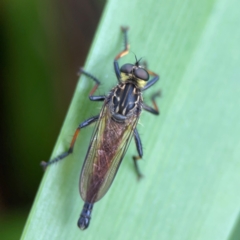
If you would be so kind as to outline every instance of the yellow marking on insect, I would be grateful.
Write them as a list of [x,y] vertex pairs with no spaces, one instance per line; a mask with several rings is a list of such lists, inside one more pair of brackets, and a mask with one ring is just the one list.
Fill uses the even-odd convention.
[[132,74],[121,73],[121,81],[124,82],[128,81],[130,82],[134,82],[137,86],[139,88],[143,88],[147,83],[147,81],[145,81],[139,78],[137,78]]

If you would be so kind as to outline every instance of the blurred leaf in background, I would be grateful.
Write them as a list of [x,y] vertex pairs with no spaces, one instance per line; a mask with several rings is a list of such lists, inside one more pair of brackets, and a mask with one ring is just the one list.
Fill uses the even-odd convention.
[[1,116],[0,121],[1,139],[0,184],[0,229],[1,239],[15,239],[19,238],[30,207],[36,193],[43,172],[39,165],[40,161],[48,158],[60,129],[76,84],[78,68],[83,65],[104,4],[99,1],[76,0],[70,1],[51,1],[27,0],[23,1],[5,0],[0,3],[0,62]]

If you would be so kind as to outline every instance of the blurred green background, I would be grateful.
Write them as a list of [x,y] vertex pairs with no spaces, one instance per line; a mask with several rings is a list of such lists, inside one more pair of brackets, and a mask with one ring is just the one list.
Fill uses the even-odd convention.
[[39,165],[41,160],[48,160],[66,114],[78,78],[77,73],[79,67],[83,65],[87,54],[105,2],[101,0],[88,1],[84,0],[58,1],[27,0],[23,1],[5,0],[0,3],[0,37],[1,115],[1,150],[0,173],[0,231],[1,239],[19,239],[21,234],[40,181],[44,173]]

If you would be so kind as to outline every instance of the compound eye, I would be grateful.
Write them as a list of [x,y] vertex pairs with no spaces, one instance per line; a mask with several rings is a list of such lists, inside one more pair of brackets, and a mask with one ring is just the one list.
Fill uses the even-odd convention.
[[146,81],[149,79],[149,74],[148,73],[145,69],[141,68],[136,68],[138,69],[135,69],[134,73],[135,77],[140,79]]
[[131,73],[134,65],[132,64],[125,64],[120,68],[120,72],[127,73],[127,74]]

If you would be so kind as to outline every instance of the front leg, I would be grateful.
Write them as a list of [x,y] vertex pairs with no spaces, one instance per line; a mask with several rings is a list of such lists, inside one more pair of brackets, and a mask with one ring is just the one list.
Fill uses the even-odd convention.
[[160,91],[156,92],[156,93],[152,95],[151,99],[153,104],[153,107],[151,107],[147,105],[144,103],[142,105],[143,109],[155,115],[159,115],[160,112],[156,103],[155,99],[156,97],[160,97],[161,96],[161,92]]
[[[91,91],[90,90],[89,96],[90,100],[95,101],[90,98],[94,97],[93,95],[99,86],[100,85],[100,81],[94,76],[91,74],[87,72],[82,68],[80,68],[79,73],[79,74],[83,74],[91,79],[95,82],[95,84]],[[98,101],[100,100],[95,100]]]
[[118,60],[129,53],[129,49],[130,47],[128,41],[127,30],[128,32],[128,27],[122,27],[121,29],[124,35],[124,50],[123,50],[115,57],[114,62],[114,67],[115,73],[119,82],[120,82],[121,76],[119,67]]

